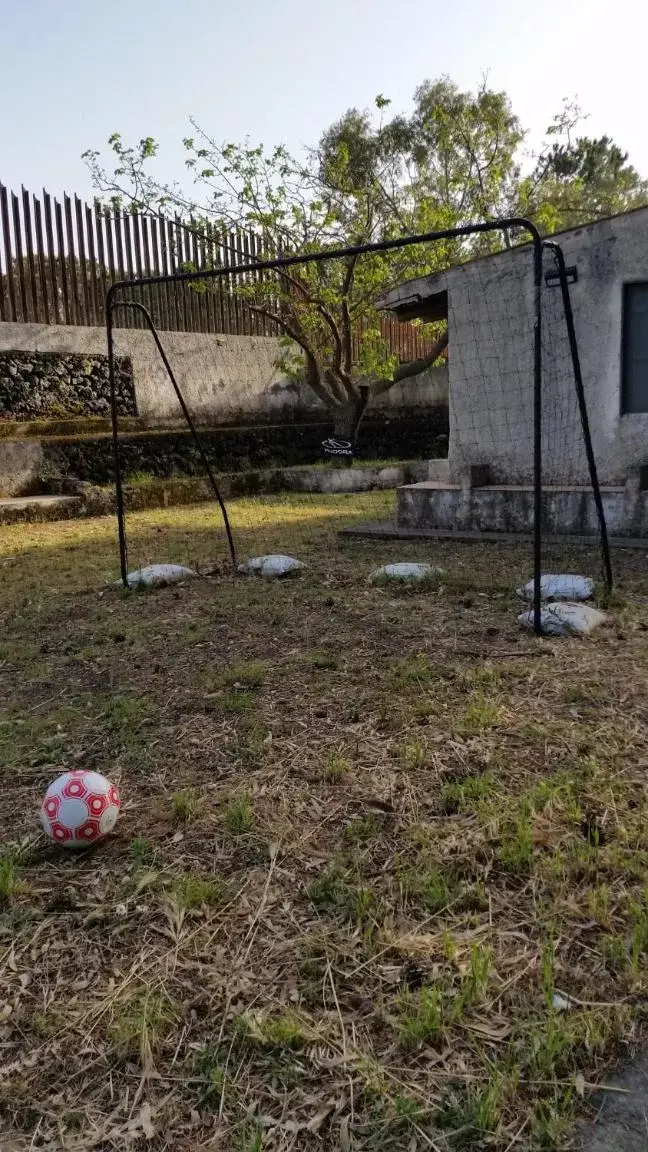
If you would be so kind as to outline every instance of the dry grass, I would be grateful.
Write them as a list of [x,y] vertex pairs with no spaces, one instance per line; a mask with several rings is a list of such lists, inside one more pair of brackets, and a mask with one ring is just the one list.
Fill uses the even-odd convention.
[[[569,1126],[593,1086],[641,1034],[648,975],[648,800],[646,766],[648,583],[643,555],[619,554],[620,585],[608,625],[589,641],[537,641],[519,632],[511,587],[529,576],[527,547],[341,545],[333,532],[348,504],[276,500],[274,547],[291,547],[312,566],[301,580],[273,584],[223,575],[148,594],[100,589],[115,573],[114,526],[107,520],[2,529],[0,535],[2,582],[0,762],[4,782],[0,858],[0,1143],[5,1149],[275,1152],[479,1148],[527,1150],[569,1146]],[[35,832],[35,808],[48,780],[65,767],[83,763],[117,780],[125,803],[116,832],[100,849],[72,856],[50,847]],[[204,568],[225,554],[214,511],[205,507],[131,517],[131,554],[181,560],[187,547]],[[415,598],[368,586],[366,578],[377,564],[400,557],[430,560],[448,570],[442,585]],[[245,555],[257,550],[262,529],[259,504],[235,505]],[[579,552],[560,558],[566,570],[596,571],[596,556]],[[362,500],[363,518],[372,499],[380,516],[387,497]]]

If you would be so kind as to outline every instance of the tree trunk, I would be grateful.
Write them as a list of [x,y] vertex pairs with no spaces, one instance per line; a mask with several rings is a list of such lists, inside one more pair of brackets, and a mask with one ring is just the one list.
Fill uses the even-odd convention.
[[334,437],[351,442],[350,443],[353,450],[355,447],[359,426],[367,404],[369,393],[369,387],[361,386],[359,390],[359,395],[344,405],[336,406],[334,410]]

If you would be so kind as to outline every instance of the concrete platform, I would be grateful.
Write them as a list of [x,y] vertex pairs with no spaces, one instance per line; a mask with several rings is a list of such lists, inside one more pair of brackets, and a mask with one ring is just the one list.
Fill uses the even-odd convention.
[[82,503],[80,497],[56,495],[37,495],[6,498],[0,498],[0,523],[9,523],[34,520],[38,521],[70,518],[80,510]]
[[597,1092],[589,1102],[594,1116],[589,1123],[583,1123],[578,1129],[575,1142],[569,1146],[584,1152],[645,1152],[648,1147],[648,1054],[644,1051],[612,1078],[607,1086]]
[[[521,534],[528,533],[534,515],[534,495],[532,486],[500,485],[466,488],[436,480],[429,480],[401,487],[397,490],[397,523],[399,528],[459,532]],[[543,494],[543,525],[547,534],[559,536],[598,537],[599,527],[592,490],[588,487],[545,487]],[[607,487],[601,490],[608,532],[615,536],[648,537],[648,492],[629,493],[627,487]]]

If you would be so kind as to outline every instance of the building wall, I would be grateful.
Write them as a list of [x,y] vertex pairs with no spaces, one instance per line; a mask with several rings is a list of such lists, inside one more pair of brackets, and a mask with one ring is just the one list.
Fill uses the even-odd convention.
[[478,261],[463,268],[460,274],[448,274],[449,374],[450,392],[449,415],[449,464],[451,480],[456,480],[468,465],[488,464],[494,479],[523,482],[532,463],[532,411],[530,386],[533,368],[531,315],[532,303],[532,275],[529,253],[504,255],[494,261]]
[[[278,340],[268,337],[163,332],[161,339],[190,411],[200,421],[216,424],[265,420],[276,421],[323,411],[322,405],[307,386],[286,380],[274,366],[279,352]],[[116,354],[131,357],[138,414],[152,426],[172,423],[181,419],[181,411],[162,361],[149,332],[138,330],[115,329]],[[104,328],[52,325],[0,323],[0,351],[53,352],[93,355],[106,353],[106,334]],[[446,366],[429,370],[392,389],[371,403],[371,407],[387,414],[405,410],[434,408],[448,404],[448,375]]]
[[[450,271],[443,284],[435,277],[435,287],[448,285],[449,306],[450,424],[449,460],[452,480],[469,464],[488,464],[496,482],[530,483],[533,473],[533,254],[529,248],[521,248]],[[594,449],[601,480],[608,484],[623,483],[630,470],[648,462],[648,414],[621,415],[621,361],[623,284],[635,280],[648,280],[648,208],[558,236],[568,266],[576,264],[579,279],[570,288]],[[545,286],[543,278],[543,469],[546,484],[586,484],[588,477],[559,287]],[[543,271],[554,269],[554,259],[546,252]]]

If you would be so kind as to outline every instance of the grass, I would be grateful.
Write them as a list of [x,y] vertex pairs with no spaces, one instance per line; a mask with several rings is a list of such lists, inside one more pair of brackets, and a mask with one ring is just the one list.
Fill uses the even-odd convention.
[[254,815],[251,796],[244,792],[227,798],[223,807],[222,816],[223,825],[231,836],[237,837],[251,831],[254,825]]
[[407,1047],[415,1047],[425,1043],[434,1043],[443,1036],[443,992],[437,988],[423,988],[418,994],[404,993],[399,1004],[399,1016],[398,1031],[401,1042]]
[[264,1016],[260,1014],[244,1013],[236,1019],[235,1026],[239,1036],[250,1042],[263,1048],[282,1049],[297,1049],[303,1047],[308,1041],[309,1033],[294,1012],[286,1010],[278,1014]]
[[131,856],[135,864],[139,866],[145,866],[154,864],[157,857],[157,852],[156,848],[146,837],[140,836],[135,836],[132,841],[130,847]]
[[440,798],[442,811],[449,815],[477,809],[481,801],[489,801],[495,789],[496,784],[492,772],[486,772],[479,775],[469,775],[458,781],[452,781],[443,785]]
[[239,689],[253,690],[259,688],[263,684],[265,676],[265,666],[263,661],[257,660],[231,665],[214,678],[214,684]]
[[126,483],[134,485],[148,485],[154,483],[158,479],[151,471],[137,470],[127,474],[126,479]]
[[[89,1149],[102,1143],[283,1152],[287,1148],[402,1150],[430,1146],[524,1152],[571,1145],[573,1120],[588,1103],[589,1085],[608,1082],[615,1060],[645,1037],[648,987],[648,793],[645,786],[648,575],[642,555],[621,551],[610,625],[586,641],[538,641],[518,630],[510,590],[530,577],[527,546],[338,542],[335,529],[354,520],[388,518],[393,495],[374,492],[354,498],[288,496],[230,504],[240,558],[280,550],[308,561],[308,574],[289,584],[232,578],[217,510],[211,505],[128,515],[131,568],[162,558],[214,574],[179,587],[128,595],[104,585],[117,577],[113,521],[100,519],[0,528],[0,679],[0,760],[5,800],[0,813],[0,999],[3,1052],[2,1125],[6,1144]],[[102,846],[74,857],[39,839],[34,814],[46,785],[60,770],[89,765],[118,783],[123,805],[118,827]],[[410,599],[367,584],[378,565],[399,559],[425,560],[447,571],[433,591]],[[568,549],[549,566],[597,575],[595,554]]]
[[0,908],[8,907],[12,903],[14,896],[18,890],[19,886],[18,875],[15,858],[13,854],[9,852],[3,852],[0,856]]
[[160,992],[155,990],[136,993],[115,1005],[112,1012],[112,1018],[108,1027],[108,1037],[118,1057],[124,1060],[138,1061],[144,1069],[149,1067],[156,1052],[160,1047],[165,1034],[175,1022],[177,1017],[176,1010]]
[[194,788],[185,788],[174,793],[172,797],[172,809],[173,819],[178,823],[188,823],[195,819],[201,807],[201,799],[199,794]]
[[176,907],[185,910],[194,910],[201,907],[219,904],[223,900],[226,893],[226,884],[219,878],[204,877],[192,874],[186,874],[174,877],[169,890],[172,901]]
[[333,753],[327,756],[324,763],[322,774],[323,779],[329,783],[337,783],[343,780],[352,768],[346,756]]

